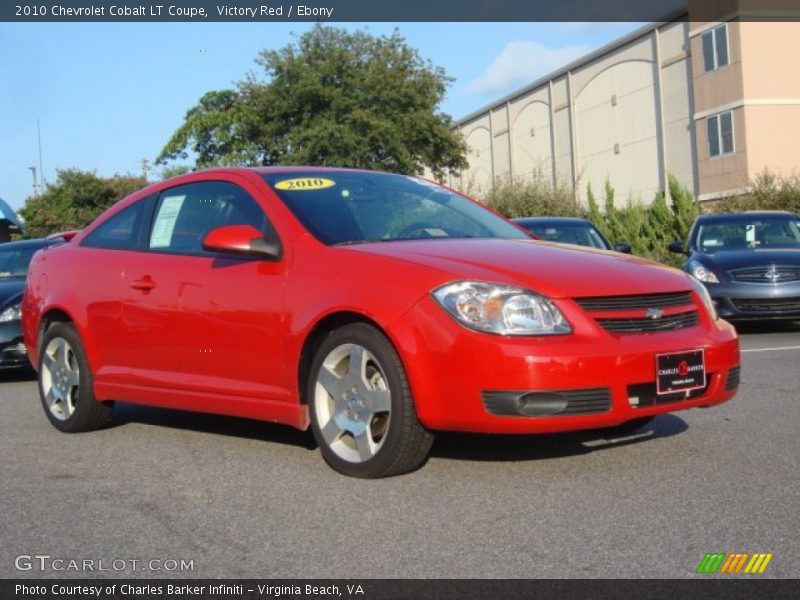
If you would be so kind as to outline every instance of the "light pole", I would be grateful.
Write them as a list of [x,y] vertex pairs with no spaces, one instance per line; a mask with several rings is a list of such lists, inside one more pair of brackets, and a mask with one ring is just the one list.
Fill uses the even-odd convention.
[[30,166],[29,169],[32,173],[33,181],[33,194],[34,198],[38,198],[37,191],[38,186],[37,179],[37,171],[36,166]]

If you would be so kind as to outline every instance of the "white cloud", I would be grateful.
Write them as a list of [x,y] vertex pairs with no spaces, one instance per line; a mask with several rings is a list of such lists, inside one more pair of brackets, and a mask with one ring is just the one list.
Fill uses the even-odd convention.
[[549,48],[535,41],[514,41],[508,43],[485,71],[481,75],[470,82],[467,89],[471,94],[494,94],[507,91],[511,88],[526,84],[563,66],[589,51],[585,45],[571,45],[555,48]]

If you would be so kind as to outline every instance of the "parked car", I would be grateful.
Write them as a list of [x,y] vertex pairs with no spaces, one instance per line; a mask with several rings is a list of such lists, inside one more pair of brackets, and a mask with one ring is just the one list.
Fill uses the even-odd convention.
[[661,413],[722,403],[736,394],[740,351],[734,327],[718,318],[704,286],[682,272],[641,259],[531,240],[518,227],[460,194],[415,177],[355,170],[276,167],[201,171],[154,184],[114,205],[66,244],[38,253],[32,263],[23,309],[23,326],[28,353],[39,371],[40,393],[47,418],[60,430],[73,433],[103,426],[116,400],[274,421],[313,431],[323,456],[333,468],[352,476],[379,477],[411,471],[425,461],[436,430],[506,433],[537,433],[640,424]]
[[631,254],[631,245],[625,242],[619,242],[613,245],[608,240],[589,220],[581,218],[559,217],[526,217],[511,219],[516,223],[543,240],[609,250]]
[[729,320],[800,319],[800,216],[788,212],[772,211],[749,212],[701,215],[697,218],[690,231],[688,242],[675,241],[668,248],[673,252],[686,254],[688,258],[683,269],[706,285],[720,315]]
[[34,253],[45,246],[55,243],[54,240],[34,239],[0,244],[0,367],[14,367],[25,366],[29,364],[21,330],[20,317],[20,308],[29,264]]

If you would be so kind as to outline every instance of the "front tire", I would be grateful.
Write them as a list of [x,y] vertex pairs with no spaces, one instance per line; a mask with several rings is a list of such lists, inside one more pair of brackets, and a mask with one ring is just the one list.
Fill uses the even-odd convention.
[[57,323],[48,329],[43,336],[39,359],[39,387],[40,397],[46,414],[51,423],[62,432],[73,433],[95,430],[104,426],[109,419],[113,406],[112,402],[99,402],[95,399],[93,391],[93,380],[83,345],[74,327],[67,323]]
[[345,326],[328,334],[315,354],[307,385],[307,392],[313,433],[325,460],[334,469],[346,475],[363,478],[380,478],[409,472],[420,466],[428,456],[434,437],[418,421],[406,374],[396,350],[383,334],[370,325],[359,323]]

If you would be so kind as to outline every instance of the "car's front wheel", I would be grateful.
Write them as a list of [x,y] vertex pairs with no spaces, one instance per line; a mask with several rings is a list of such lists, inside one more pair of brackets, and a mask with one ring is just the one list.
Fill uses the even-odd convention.
[[92,376],[83,345],[74,327],[67,323],[56,323],[45,332],[40,349],[39,364],[39,388],[41,400],[47,417],[56,428],[64,432],[73,433],[93,430],[102,427],[109,419],[112,409],[112,403],[96,401],[93,391]]
[[313,433],[325,459],[334,469],[347,475],[365,478],[377,478],[400,474],[416,469],[426,459],[433,441],[433,435],[419,423],[404,368],[396,350],[383,334],[370,325],[358,323],[345,326],[328,334],[316,352],[310,373],[307,391]]

